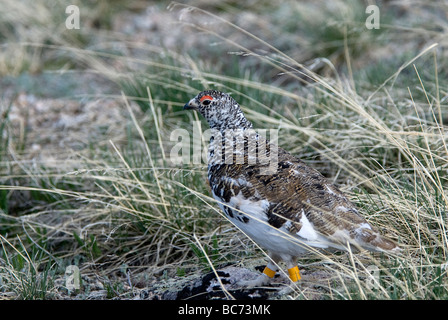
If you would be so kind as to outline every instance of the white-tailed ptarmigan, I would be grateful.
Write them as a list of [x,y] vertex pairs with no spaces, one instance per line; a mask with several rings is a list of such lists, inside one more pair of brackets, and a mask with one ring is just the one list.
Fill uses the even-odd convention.
[[252,124],[244,115],[239,105],[230,95],[214,90],[209,90],[200,93],[185,105],[183,109],[192,109],[198,111],[205,117],[212,131],[208,153],[208,178],[213,196],[230,221],[269,253],[271,260],[257,280],[245,284],[249,286],[263,285],[278,272],[278,261],[284,261],[287,265],[290,279],[295,282],[301,278],[296,260],[299,255],[312,248],[333,248],[347,250],[348,246],[377,251],[392,251],[400,249],[395,242],[380,235],[376,229],[359,214],[357,209],[337,187],[330,183],[317,171],[286,151],[270,142],[254,131]]

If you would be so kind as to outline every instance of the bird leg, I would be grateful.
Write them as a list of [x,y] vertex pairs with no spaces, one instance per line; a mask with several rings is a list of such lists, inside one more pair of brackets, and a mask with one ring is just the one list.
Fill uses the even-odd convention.
[[301,279],[301,278],[298,266],[296,264],[295,266],[288,269],[288,271],[289,277],[292,282],[296,282]]
[[301,276],[295,258],[291,258],[287,263],[289,278],[293,284],[285,286],[283,289],[282,288],[279,292],[280,295],[287,295],[291,293],[294,289],[295,285],[296,282],[301,279]]
[[251,280],[239,280],[238,284],[247,288],[250,288],[262,286],[269,284],[271,280],[275,275],[278,270],[277,264],[280,260],[280,258],[274,255],[270,254],[271,261],[269,261],[269,262],[263,271],[264,272],[255,279]]
[[[278,270],[277,263],[282,260],[279,256],[269,253],[270,259],[271,259],[265,268],[264,267],[263,273],[253,280],[239,280],[238,284],[247,288],[260,287],[269,284],[271,280],[275,275]],[[294,283],[301,279],[300,272],[296,262],[296,258],[292,257],[286,260],[287,264],[288,272],[290,280]]]

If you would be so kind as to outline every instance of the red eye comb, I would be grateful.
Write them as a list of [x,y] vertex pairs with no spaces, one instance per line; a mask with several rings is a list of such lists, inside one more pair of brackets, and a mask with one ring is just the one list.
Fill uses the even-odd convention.
[[200,102],[203,102],[205,100],[213,100],[213,97],[209,96],[210,95],[206,95],[200,98]]

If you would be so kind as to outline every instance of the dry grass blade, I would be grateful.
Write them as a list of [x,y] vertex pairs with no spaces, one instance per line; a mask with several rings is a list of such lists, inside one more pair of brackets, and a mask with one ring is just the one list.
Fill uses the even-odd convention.
[[[302,299],[446,299],[448,295],[448,199],[447,186],[448,154],[446,126],[448,65],[443,53],[446,46],[446,4],[398,1],[380,3],[381,29],[371,31],[365,27],[365,5],[357,1],[341,1],[262,2],[258,3],[226,1],[213,3],[196,0],[188,4],[174,2],[169,4],[118,1],[105,7],[103,2],[80,3],[81,29],[66,29],[66,2],[4,0],[0,9],[0,68],[2,93],[0,104],[0,299],[119,298],[164,298],[171,287],[202,276],[210,267],[216,276],[221,266],[230,264],[250,268],[266,262],[266,253],[227,221],[206,186],[206,164],[202,153],[193,157],[196,148],[203,152],[207,147],[204,125],[200,117],[183,112],[181,107],[202,89],[216,88],[231,93],[257,128],[278,130],[280,145],[323,173],[349,196],[362,214],[384,234],[400,242],[404,250],[399,256],[350,252],[346,254],[312,250],[298,261],[305,275],[287,298]],[[78,292],[69,292],[64,283],[66,266],[79,265],[84,285]],[[178,142],[190,146],[182,164],[170,160],[170,152]],[[200,136],[178,141],[171,139],[177,129]],[[379,276],[372,281],[371,270],[377,270]],[[228,299],[234,298],[220,283]]]

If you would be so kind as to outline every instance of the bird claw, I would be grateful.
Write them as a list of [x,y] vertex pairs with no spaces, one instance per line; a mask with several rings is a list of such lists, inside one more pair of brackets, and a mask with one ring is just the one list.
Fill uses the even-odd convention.
[[[270,284],[271,282],[271,278],[270,278],[265,275],[261,275],[256,278],[251,280],[241,280],[237,282],[238,287],[239,286],[243,288],[241,289],[250,289],[262,287]],[[281,287],[275,288],[280,296],[290,295],[290,294],[294,292],[294,287],[290,285],[282,285]]]
[[237,282],[238,285],[247,289],[253,288],[256,287],[264,286],[270,283],[271,279],[265,275],[263,273],[261,276],[260,274],[257,278],[250,280],[241,280]]

